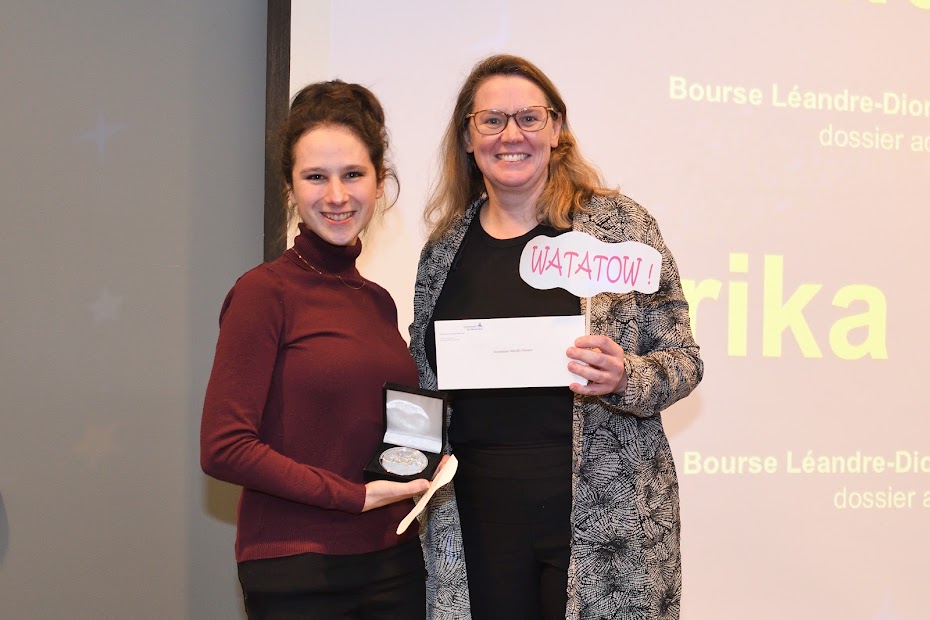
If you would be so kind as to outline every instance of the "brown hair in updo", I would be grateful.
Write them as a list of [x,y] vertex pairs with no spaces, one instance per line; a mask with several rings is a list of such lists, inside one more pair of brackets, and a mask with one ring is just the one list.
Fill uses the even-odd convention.
[[[285,182],[285,192],[292,187],[295,145],[303,135],[319,127],[336,126],[347,128],[367,147],[379,184],[390,178],[399,192],[399,184],[395,171],[386,158],[389,143],[383,107],[373,93],[362,85],[337,80],[309,84],[296,94],[292,101],[288,115],[282,128],[281,137],[282,151],[280,172]],[[294,207],[288,204],[288,218],[293,217]]]

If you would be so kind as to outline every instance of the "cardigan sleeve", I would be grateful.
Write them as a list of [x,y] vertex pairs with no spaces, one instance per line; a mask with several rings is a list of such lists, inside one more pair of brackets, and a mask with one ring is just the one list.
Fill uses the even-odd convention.
[[436,377],[429,365],[425,347],[425,337],[434,304],[430,301],[435,295],[431,281],[431,266],[433,246],[426,244],[422,250],[418,264],[414,289],[413,306],[413,320],[409,327],[409,349],[418,369],[420,386],[429,389],[436,389]]
[[636,349],[624,347],[628,384],[624,394],[602,397],[604,402],[620,411],[642,417],[655,415],[689,394],[701,381],[703,374],[703,363],[691,331],[688,304],[684,296],[676,263],[671,253],[665,244],[655,219],[643,210],[645,229],[642,242],[655,248],[663,256],[659,290],[652,294],[637,294],[637,302],[642,311],[638,326]]
[[282,280],[268,268],[261,266],[243,275],[228,294],[221,311],[220,330],[213,367],[206,392],[201,427],[201,465],[204,472],[215,478],[295,502],[359,514],[364,506],[366,490],[363,484],[354,483],[327,470],[300,463],[276,451],[261,440],[260,431],[265,405],[284,332],[286,316],[285,298]]

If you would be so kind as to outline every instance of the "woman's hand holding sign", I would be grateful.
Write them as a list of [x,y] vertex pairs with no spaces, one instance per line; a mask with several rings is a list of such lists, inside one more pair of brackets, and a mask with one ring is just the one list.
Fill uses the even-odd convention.
[[[590,333],[590,316],[591,296],[606,292],[623,294],[634,290],[644,293],[655,293],[659,287],[662,258],[658,250],[646,244],[630,241],[615,243],[604,242],[588,234],[573,230],[554,237],[538,236],[528,241],[521,255],[519,271],[522,279],[535,288],[543,290],[559,287],[585,299],[586,331]],[[623,348],[605,335],[585,335],[575,340],[574,345],[567,350],[569,371],[588,380],[588,384],[570,383],[569,388],[577,394],[602,396],[613,393],[622,394],[627,386]]]
[[573,392],[584,395],[595,395],[600,396],[613,393],[622,394],[627,388],[627,378],[624,361],[625,357],[623,348],[607,336],[601,335],[585,335],[576,339],[573,346],[567,349],[566,354],[572,361],[568,363],[569,371],[587,379],[588,385],[573,383],[568,386]]

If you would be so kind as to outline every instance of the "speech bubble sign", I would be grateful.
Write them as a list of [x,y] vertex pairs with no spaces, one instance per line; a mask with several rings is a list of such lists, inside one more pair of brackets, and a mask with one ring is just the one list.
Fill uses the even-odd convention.
[[520,259],[519,272],[522,279],[535,288],[544,290],[560,287],[580,297],[589,297],[604,292],[626,293],[634,290],[644,293],[653,293],[658,290],[662,260],[660,253],[654,247],[638,242],[607,243],[579,231],[570,231],[554,237],[536,236],[525,245]]

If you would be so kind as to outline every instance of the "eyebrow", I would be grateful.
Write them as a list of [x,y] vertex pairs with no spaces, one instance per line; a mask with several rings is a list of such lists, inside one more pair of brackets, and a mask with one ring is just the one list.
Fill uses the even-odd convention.
[[[519,107],[514,110],[514,113],[528,108],[537,107],[541,107],[546,108],[551,107],[547,104],[531,104]],[[495,111],[504,112],[504,109],[498,108],[490,107],[492,108],[480,108],[475,111]]]
[[[302,175],[314,173],[327,173],[332,171],[332,169],[326,166],[312,166],[297,170],[297,175]],[[353,163],[334,170],[340,173],[363,170],[362,171],[369,169],[368,164],[364,164]]]

